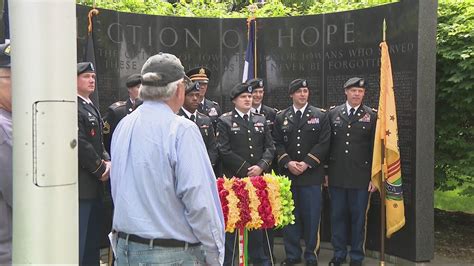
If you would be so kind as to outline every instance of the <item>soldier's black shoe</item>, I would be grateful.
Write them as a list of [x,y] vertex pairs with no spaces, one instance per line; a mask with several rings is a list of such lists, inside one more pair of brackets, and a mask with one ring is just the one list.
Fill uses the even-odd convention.
[[280,265],[283,266],[293,266],[302,262],[301,259],[288,259],[288,258],[283,261],[282,261]]
[[306,261],[306,266],[318,266],[318,262],[315,260],[309,260],[311,261]]
[[339,258],[334,257],[334,259],[333,257],[329,263],[329,266],[341,266],[344,262],[345,264],[345,259]]
[[352,261],[351,259],[350,264],[350,266],[362,266],[362,261]]

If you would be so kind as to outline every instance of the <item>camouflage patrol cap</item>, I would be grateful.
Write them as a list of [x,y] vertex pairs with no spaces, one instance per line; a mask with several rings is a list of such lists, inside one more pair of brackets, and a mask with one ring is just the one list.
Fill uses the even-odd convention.
[[239,96],[240,94],[247,93],[252,93],[253,89],[252,86],[249,85],[245,83],[240,83],[233,87],[233,88],[230,93],[230,100],[232,100]]
[[81,62],[77,64],[77,75],[79,76],[80,74],[87,73],[95,73],[95,69],[92,63],[90,62]]
[[259,78],[253,78],[255,79],[248,80],[246,83],[250,85],[251,87],[252,85],[253,90],[261,88],[264,88],[264,83],[263,79]]
[[[170,83],[184,78],[187,80],[189,80],[185,75],[184,71],[184,67],[182,66],[181,62],[175,55],[167,53],[163,53],[160,53],[152,56],[146,61],[142,68],[141,75],[142,73],[142,85],[158,86],[159,87],[165,86]],[[147,77],[145,75],[149,73],[157,74],[155,76]]]
[[11,67],[11,63],[10,52],[11,51],[10,42],[7,38],[5,41],[5,43],[1,44],[0,45],[0,68],[9,68]]
[[308,87],[308,83],[306,79],[302,79],[300,78],[292,81],[289,85],[289,93],[290,95],[297,91],[299,89],[304,87]]
[[343,87],[346,89],[353,87],[365,88],[365,80],[362,78],[357,77],[353,77],[346,81],[346,82]]
[[136,86],[140,84],[141,84],[141,75],[139,74],[133,74],[129,76],[126,81],[126,86],[129,88],[135,87]]

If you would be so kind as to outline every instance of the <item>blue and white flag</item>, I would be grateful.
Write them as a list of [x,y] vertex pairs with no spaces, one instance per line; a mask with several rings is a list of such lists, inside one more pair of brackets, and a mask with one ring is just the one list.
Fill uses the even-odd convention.
[[256,22],[255,18],[249,18],[247,22],[248,32],[248,42],[245,57],[245,62],[243,72],[242,82],[246,82],[247,80],[255,78],[255,55],[256,51],[255,50],[256,46],[255,39],[255,32]]

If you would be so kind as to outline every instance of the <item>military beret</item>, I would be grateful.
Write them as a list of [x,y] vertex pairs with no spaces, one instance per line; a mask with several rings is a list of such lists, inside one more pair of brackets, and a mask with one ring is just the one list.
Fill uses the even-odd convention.
[[240,94],[245,93],[252,93],[253,89],[252,86],[249,85],[245,83],[240,83],[242,84],[236,84],[238,85],[234,86],[230,93],[230,100],[232,100],[239,96]]
[[362,78],[357,77],[353,77],[346,81],[346,83],[344,85],[344,89],[347,89],[353,87],[365,88],[365,80]]
[[192,81],[197,81],[205,83],[208,83],[209,80],[211,75],[211,71],[207,68],[203,67],[199,67],[189,70],[188,71],[186,74],[191,80]]
[[299,89],[303,87],[308,87],[308,83],[306,79],[294,79],[289,85],[289,93],[290,95],[297,91]]
[[248,80],[246,83],[251,86],[252,86],[253,90],[260,88],[264,88],[264,83],[263,79],[259,78],[253,78],[255,79]]
[[126,81],[126,86],[129,88],[135,87],[136,86],[140,84],[141,84],[141,75],[139,74],[133,74],[129,76]]
[[89,73],[90,72],[95,73],[95,70],[93,64],[90,62],[81,62],[77,64],[77,75],[78,75],[85,73]]
[[[175,55],[167,53],[161,53],[154,55],[147,59],[141,70],[142,78],[142,85],[159,86],[165,86],[170,83],[179,80],[183,78],[187,79],[189,78],[185,77],[184,68],[181,63],[181,62]],[[150,78],[144,76],[148,73],[153,73],[158,76]]]
[[198,91],[199,93],[200,87],[199,82],[191,82],[187,87],[185,91],[185,94],[187,94],[193,91]]
[[7,38],[5,41],[5,43],[1,44],[0,45],[0,68],[9,68],[11,67],[11,63],[10,52],[11,51],[10,42]]

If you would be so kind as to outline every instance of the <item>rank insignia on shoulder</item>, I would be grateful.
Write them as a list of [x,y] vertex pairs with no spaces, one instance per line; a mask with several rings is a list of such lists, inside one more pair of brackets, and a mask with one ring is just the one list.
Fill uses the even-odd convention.
[[108,121],[105,121],[103,128],[103,134],[109,134],[110,132],[110,123],[109,125]]
[[212,101],[215,105],[219,105],[216,101]]
[[319,109],[323,112],[326,112],[326,109],[321,108]]
[[377,112],[378,112],[378,110],[373,108],[371,108],[372,111]]
[[333,105],[331,106],[330,106],[329,110],[331,110],[335,108],[337,106]]
[[231,112],[226,112],[228,113],[224,113],[223,116],[229,116],[233,113]]

